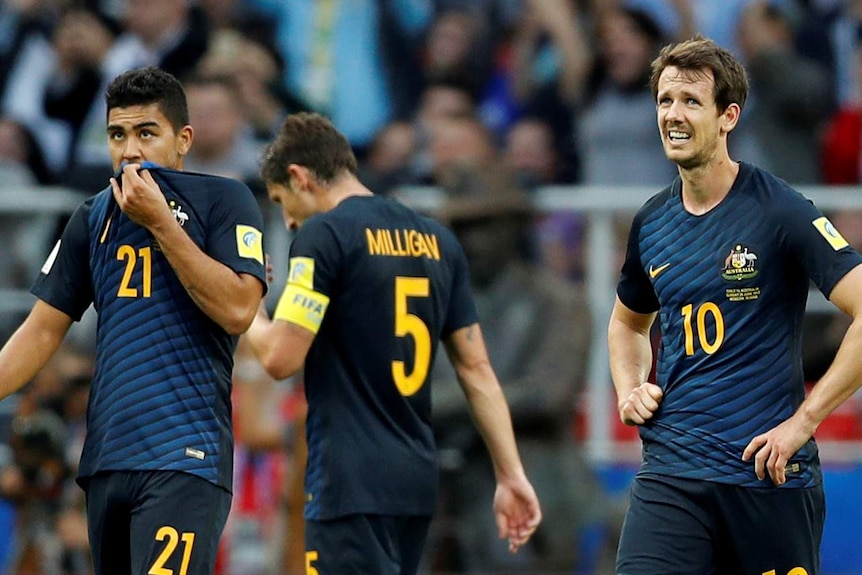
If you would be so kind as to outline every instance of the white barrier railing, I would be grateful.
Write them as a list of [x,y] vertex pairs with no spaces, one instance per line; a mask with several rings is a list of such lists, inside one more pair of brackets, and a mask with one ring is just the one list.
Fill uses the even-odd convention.
[[[608,320],[613,307],[618,272],[614,264],[619,260],[617,255],[624,246],[618,246],[613,224],[619,216],[631,217],[645,201],[659,190],[655,188],[637,187],[571,186],[550,186],[535,191],[535,206],[539,212],[554,212],[569,211],[587,214],[588,222],[586,239],[585,284],[590,311],[593,338],[587,375],[587,410],[592,414],[587,429],[587,447],[590,458],[597,463],[621,460],[636,460],[640,455],[640,445],[632,442],[614,442],[612,427],[616,413],[610,379],[606,342]],[[847,210],[862,210],[862,186],[815,186],[796,188],[824,211]],[[434,188],[407,188],[402,191],[405,202],[419,209],[432,211],[442,199],[441,191]],[[827,442],[821,442],[821,452],[832,459],[862,461],[862,445],[831,445]],[[808,310],[813,311],[834,310],[818,290],[812,290],[809,297]]]
[[[614,444],[612,430],[613,407],[606,345],[607,323],[613,305],[618,269],[614,266],[620,249],[614,231],[614,220],[621,215],[629,217],[658,189],[642,187],[552,186],[539,189],[534,194],[537,212],[573,211],[588,215],[586,244],[585,283],[590,310],[593,338],[587,377],[587,401],[589,412],[598,416],[591,418],[588,430],[587,446],[592,460],[598,462],[636,458],[638,446]],[[5,189],[0,181],[0,214],[71,213],[82,200],[83,195],[64,188]],[[862,210],[862,186],[812,186],[797,188],[823,210]],[[433,211],[442,201],[442,191],[432,187],[413,187],[400,190],[399,195],[405,203],[424,211]],[[25,290],[0,290],[0,314],[28,310],[34,298]],[[813,290],[809,299],[809,310],[818,311],[833,309],[818,291]],[[862,460],[862,446],[843,446],[839,459]],[[267,218],[273,225],[280,226],[279,218]],[[284,251],[284,246],[277,246],[278,251]]]

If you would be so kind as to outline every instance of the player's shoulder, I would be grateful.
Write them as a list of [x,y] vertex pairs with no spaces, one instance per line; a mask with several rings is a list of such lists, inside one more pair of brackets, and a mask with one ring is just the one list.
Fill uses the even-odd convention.
[[385,226],[404,229],[413,228],[423,231],[439,231],[444,234],[447,228],[435,220],[416,211],[410,207],[395,199],[374,194],[367,196],[354,196],[346,199],[333,209],[316,215],[311,218],[304,224],[303,229],[307,227],[329,227],[343,230],[356,229],[362,230],[366,227],[380,227]]
[[[435,219],[420,213],[396,199],[376,195],[349,197],[332,210],[314,215],[305,222],[297,234],[294,241],[301,238],[319,242],[325,237],[341,246],[343,251],[348,251],[352,248],[359,249],[366,245],[368,234],[375,236],[382,230],[388,230],[397,234],[409,234],[412,229],[424,236],[434,236],[433,240],[445,248],[458,243],[451,230]],[[450,253],[454,250],[446,249],[444,253]]]
[[637,211],[633,219],[634,225],[641,225],[650,215],[658,212],[664,207],[676,196],[678,197],[681,193],[681,181],[678,176],[672,183],[653,195],[644,202]]
[[91,195],[82,200],[74,212],[77,214],[86,217],[93,213],[105,212],[110,208],[113,201],[113,192],[110,186],[107,187],[94,194]]
[[243,182],[236,179],[218,175],[159,167],[154,167],[150,170],[155,180],[161,185],[166,185],[174,191],[186,195],[203,195],[215,202],[225,201],[238,197],[253,196],[249,187]]
[[776,207],[788,207],[788,202],[792,203],[798,201],[807,202],[803,195],[783,179],[767,170],[752,164],[740,162],[740,169],[735,186],[742,194],[752,198],[763,204],[772,204]]

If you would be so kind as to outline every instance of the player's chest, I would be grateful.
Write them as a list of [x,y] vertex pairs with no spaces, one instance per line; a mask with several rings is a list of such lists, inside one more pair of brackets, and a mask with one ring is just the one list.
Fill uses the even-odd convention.
[[765,296],[764,290],[770,285],[769,279],[779,273],[784,256],[781,252],[778,240],[774,233],[766,228],[736,225],[731,221],[721,225],[704,225],[680,226],[674,230],[675,234],[647,238],[642,245],[642,262],[645,271],[662,306],[684,307],[689,304],[709,301],[719,305],[729,302],[756,302]]

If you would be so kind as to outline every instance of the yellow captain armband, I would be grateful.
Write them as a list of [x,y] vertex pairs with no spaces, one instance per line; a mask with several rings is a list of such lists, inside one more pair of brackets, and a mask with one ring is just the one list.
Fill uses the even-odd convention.
[[328,296],[304,287],[293,284],[288,284],[280,298],[274,314],[273,319],[286,321],[296,324],[309,330],[316,334],[320,327],[330,300]]

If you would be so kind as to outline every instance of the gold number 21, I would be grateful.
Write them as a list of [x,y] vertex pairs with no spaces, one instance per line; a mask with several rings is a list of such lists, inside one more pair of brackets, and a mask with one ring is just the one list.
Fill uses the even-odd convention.
[[138,259],[141,261],[142,275],[141,297],[147,298],[151,297],[152,270],[152,264],[151,247],[146,247],[140,248],[136,253],[133,246],[124,244],[118,247],[116,259],[121,261],[125,260],[125,270],[116,296],[121,297],[135,298],[139,297],[138,287],[131,287],[131,281]]
[[174,575],[174,571],[165,567],[165,564],[177,548],[180,538],[181,538],[184,545],[182,560],[178,575],[186,575],[187,573],[195,537],[195,534],[191,532],[185,532],[181,534],[174,528],[170,526],[162,526],[157,532],[155,539],[159,541],[167,540],[165,546],[157,559],[148,572],[149,575]]

